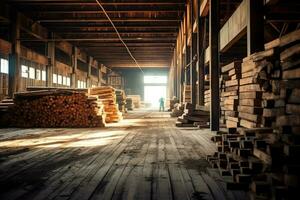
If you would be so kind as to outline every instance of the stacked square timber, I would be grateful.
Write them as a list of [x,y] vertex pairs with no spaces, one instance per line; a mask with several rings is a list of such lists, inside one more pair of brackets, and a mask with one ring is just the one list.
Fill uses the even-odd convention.
[[128,111],[132,111],[134,106],[133,103],[133,102],[132,98],[128,97],[126,99],[126,106],[125,106]]
[[106,119],[104,120],[108,123],[114,122],[118,122],[123,119],[122,113],[119,110],[118,105],[116,102],[116,95],[115,90],[113,87],[107,86],[103,86],[99,87],[89,88],[89,95],[94,96],[100,99],[104,105],[104,110],[106,114]]
[[140,95],[128,95],[128,97],[132,99],[134,107],[135,108],[140,108],[141,106],[141,99]]
[[225,83],[228,79],[229,81],[228,71],[226,71],[222,70],[222,71],[219,82],[220,86],[220,104],[221,110],[220,121],[221,124],[226,124],[225,115],[225,110],[222,109],[224,107],[224,103],[225,97],[222,96],[225,91]]
[[117,90],[115,91],[116,95],[116,99],[119,109],[120,112],[125,113],[127,112],[126,108],[125,104],[126,106],[126,96],[124,90]]
[[183,115],[184,111],[184,105],[180,103],[175,103],[174,107],[171,112],[170,115],[172,117],[178,117]]
[[183,101],[186,103],[191,103],[191,86],[189,85],[184,85],[183,97]]
[[191,127],[198,126],[201,128],[205,126],[206,128],[209,124],[209,111],[204,107],[198,108],[196,109],[194,105],[189,103],[185,103],[184,106],[184,110],[183,114],[179,117],[178,118],[176,124],[177,127]]
[[81,92],[70,89],[52,89],[50,90],[29,91],[25,92],[15,93],[14,98],[14,106],[9,110],[8,117],[8,125],[14,127],[79,127],[101,127],[105,126],[105,114],[103,110],[103,104],[96,98],[87,96],[86,92]]
[[204,102],[205,104],[204,105],[209,108],[211,103],[211,93],[210,89],[206,90],[205,89],[204,96]]
[[223,67],[222,66],[222,71],[224,79],[224,83],[223,90],[221,87],[221,99],[222,103],[221,108],[221,112],[223,112],[226,126],[228,128],[237,128],[239,125],[238,111],[239,99],[239,83],[241,76],[241,62],[239,61],[235,61]]

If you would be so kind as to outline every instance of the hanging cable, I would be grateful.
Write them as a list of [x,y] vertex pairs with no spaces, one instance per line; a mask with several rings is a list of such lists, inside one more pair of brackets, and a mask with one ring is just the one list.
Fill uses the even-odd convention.
[[110,22],[115,31],[118,36],[118,37],[125,47],[128,53],[134,61],[135,63],[144,75],[144,73],[142,69],[135,58],[132,54],[130,50],[126,44],[123,40],[121,36],[118,31],[113,22],[110,18],[103,6],[101,4],[99,0],[96,0],[97,3],[100,7],[104,13],[107,18]]

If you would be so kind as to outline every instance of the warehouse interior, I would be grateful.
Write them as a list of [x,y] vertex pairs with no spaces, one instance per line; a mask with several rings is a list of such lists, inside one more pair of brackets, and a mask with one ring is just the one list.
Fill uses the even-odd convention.
[[172,199],[185,200],[222,199],[239,200],[296,199],[299,187],[300,120],[300,2],[292,0],[1,0],[0,8],[0,199],[10,200],[71,199],[85,200],[104,199]]

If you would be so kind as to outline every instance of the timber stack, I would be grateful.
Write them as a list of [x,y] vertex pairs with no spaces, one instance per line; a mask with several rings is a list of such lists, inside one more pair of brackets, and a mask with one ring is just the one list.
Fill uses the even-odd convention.
[[205,104],[204,105],[209,108],[211,103],[211,93],[210,89],[206,90],[205,89],[204,96],[204,102]]
[[132,98],[128,97],[126,99],[126,105],[125,105],[127,110],[132,111],[134,106],[133,103],[133,102]]
[[115,91],[116,95],[116,99],[119,109],[120,112],[125,113],[127,112],[126,108],[125,104],[126,106],[126,96],[124,90],[117,90]]
[[119,110],[118,105],[116,102],[116,95],[115,90],[113,87],[107,86],[102,86],[98,87],[90,88],[88,92],[90,96],[92,96],[96,97],[100,99],[104,105],[104,109],[106,116],[106,117],[105,121],[108,123],[114,122],[118,122],[123,119],[122,113]]
[[224,125],[225,123],[227,128],[235,128],[239,126],[240,120],[238,116],[239,96],[239,90],[241,74],[241,62],[239,61],[235,61],[231,63],[222,67],[221,72],[222,70],[223,88],[221,88],[221,102],[222,100],[221,109],[221,114],[224,114]]
[[239,109],[239,115],[243,128],[239,130],[233,129],[229,129],[216,135],[212,139],[217,145],[218,152],[206,158],[214,168],[218,168],[220,172],[226,179],[228,188],[250,190],[251,199],[291,199],[298,194],[300,175],[299,171],[300,163],[298,156],[300,152],[300,68],[300,30],[298,30],[275,40],[265,45],[265,51],[255,53],[247,58],[243,59],[242,70],[242,79],[240,80]]
[[183,114],[179,117],[177,119],[176,126],[179,127],[194,127],[198,126],[200,128],[208,127],[209,123],[209,111],[204,107],[198,108],[196,109],[194,105],[190,103],[185,103],[184,106],[184,110]]
[[171,117],[178,117],[182,115],[183,115],[184,111],[184,105],[180,103],[176,103],[170,114]]
[[186,103],[191,103],[191,86],[189,85],[184,85],[183,96],[183,101]]
[[140,95],[128,95],[128,97],[132,99],[134,107],[135,108],[140,108],[141,106],[141,99]]
[[31,91],[16,93],[14,99],[14,106],[9,110],[8,119],[9,126],[18,127],[57,127],[101,127],[105,126],[105,116],[102,103],[96,98],[88,97],[85,92],[80,92],[72,90],[62,89],[50,90]]

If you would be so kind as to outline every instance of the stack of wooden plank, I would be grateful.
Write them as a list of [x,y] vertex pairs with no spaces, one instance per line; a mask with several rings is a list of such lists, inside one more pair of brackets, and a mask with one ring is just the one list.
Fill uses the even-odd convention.
[[199,126],[199,128],[206,127],[209,125],[209,111],[203,107],[202,108],[198,108],[196,109],[194,105],[190,103],[185,103],[184,106],[184,110],[183,114],[179,117],[177,119],[176,126],[179,127],[192,127]]
[[171,117],[178,117],[182,115],[183,115],[184,111],[184,105],[180,103],[176,103],[170,114]]
[[129,95],[127,96],[131,98],[133,102],[134,108],[140,108],[141,106],[141,96],[139,95]]
[[118,105],[116,102],[116,95],[115,90],[113,87],[109,86],[102,86],[98,87],[90,88],[89,91],[88,90],[90,96],[94,96],[100,99],[104,105],[104,110],[106,114],[106,119],[104,120],[108,123],[114,122],[118,122],[123,119],[122,113],[119,110]]
[[204,105],[209,108],[211,103],[211,94],[210,89],[206,89],[208,90],[205,90],[204,95]]
[[125,105],[127,110],[132,111],[134,106],[133,103],[133,102],[132,98],[128,97],[126,99],[126,105]]
[[116,99],[119,109],[120,112],[125,113],[127,112],[126,108],[125,104],[126,106],[126,96],[124,90],[117,90],[115,91],[116,97]]
[[221,131],[211,139],[216,142],[218,151],[206,157],[212,168],[217,168],[224,179],[226,183],[227,189],[236,190],[247,190],[251,187],[252,192],[258,191],[263,185],[265,189],[260,192],[269,195],[271,191],[271,183],[267,181],[267,174],[272,164],[281,162],[282,156],[281,154],[274,158],[272,157],[280,151],[276,142],[276,134],[274,133],[272,128],[264,128],[242,129],[238,131],[234,128],[230,128],[225,131]]
[[241,62],[239,61],[235,61],[231,63],[222,67],[222,75],[224,80],[224,84],[222,89],[221,87],[221,101],[224,101],[223,102],[221,106],[221,111],[224,115],[225,123],[227,128],[235,128],[239,126],[240,121],[238,117],[238,113],[239,97],[239,87],[241,75]]
[[80,92],[72,90],[62,89],[50,90],[31,91],[16,93],[14,99],[14,106],[9,111],[8,118],[9,126],[18,127],[101,127],[105,126],[105,115],[103,111],[103,104],[96,98],[88,97],[85,92]]
[[11,109],[14,107],[14,103],[13,99],[3,99],[0,103],[0,127],[3,127],[8,126],[9,121],[8,121],[10,117],[9,114],[10,109]]
[[191,86],[189,85],[184,85],[183,96],[183,101],[186,103],[191,103]]

